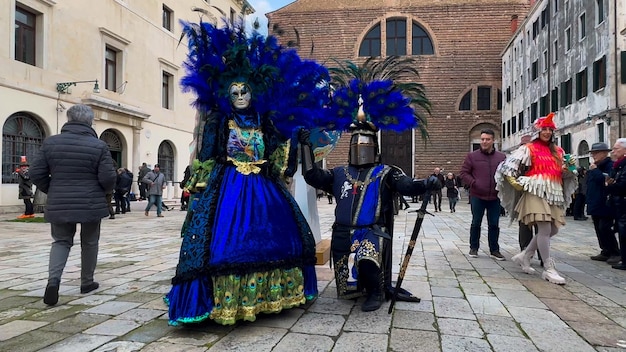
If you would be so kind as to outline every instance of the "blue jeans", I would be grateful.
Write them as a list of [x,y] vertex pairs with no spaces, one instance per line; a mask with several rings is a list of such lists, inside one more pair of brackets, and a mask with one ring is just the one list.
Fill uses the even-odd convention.
[[488,230],[488,240],[490,252],[500,251],[498,242],[499,236],[500,201],[501,200],[484,200],[477,197],[471,197],[470,201],[472,216],[472,221],[470,229],[470,249],[478,249],[479,247],[480,235],[482,220],[486,209],[487,214]]
[[147,213],[151,208],[153,204],[156,205],[157,211],[157,216],[161,215],[162,209],[162,195],[149,195],[149,200],[148,204],[145,209]]

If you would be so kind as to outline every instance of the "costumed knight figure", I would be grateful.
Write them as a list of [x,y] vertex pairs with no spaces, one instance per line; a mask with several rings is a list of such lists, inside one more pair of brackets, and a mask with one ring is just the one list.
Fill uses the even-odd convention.
[[[392,294],[391,269],[391,241],[393,234],[393,196],[397,192],[403,195],[418,196],[430,189],[442,187],[436,177],[425,180],[417,180],[407,176],[400,168],[381,163],[379,151],[377,132],[381,129],[400,131],[423,127],[423,117],[410,104],[418,104],[428,112],[430,105],[423,92],[422,86],[416,83],[410,83],[402,89],[400,85],[389,79],[379,80],[374,73],[370,82],[350,77],[353,68],[372,73],[378,72],[383,77],[397,77],[408,74],[418,75],[412,60],[389,57],[381,64],[369,59],[359,68],[350,62],[347,69],[329,69],[335,85],[329,113],[335,117],[334,128],[351,131],[351,136],[348,165],[336,167],[330,170],[321,169],[314,162],[306,131],[301,131],[299,138],[302,146],[303,171],[305,179],[311,186],[334,195],[336,200],[335,219],[332,230],[331,253],[334,266],[337,290],[339,298],[355,298],[366,294],[366,299],[360,308],[364,311],[374,311],[380,308],[385,298]],[[409,301],[419,301],[405,290],[398,299]],[[378,71],[377,67],[383,67],[388,69]]]
[[239,320],[254,321],[259,313],[274,313],[303,304],[317,296],[315,242],[309,226],[286,186],[287,177],[293,175],[297,162],[296,145],[290,147],[289,140],[297,127],[305,126],[329,95],[318,82],[327,80],[328,73],[325,68],[311,61],[301,61],[295,51],[278,45],[276,38],[263,36],[255,31],[249,37],[243,29],[243,23],[219,29],[208,23],[193,24],[183,23],[190,50],[185,66],[188,74],[182,80],[182,86],[198,95],[195,105],[198,110],[196,138],[197,152],[186,188],[194,193],[182,231],[182,242],[176,275],[172,280],[172,288],[165,300],[169,307],[169,324],[198,323],[208,318],[220,324],[233,324]]

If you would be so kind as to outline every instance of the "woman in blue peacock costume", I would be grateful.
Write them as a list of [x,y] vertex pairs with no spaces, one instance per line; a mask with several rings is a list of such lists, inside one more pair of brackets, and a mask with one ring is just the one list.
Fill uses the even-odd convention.
[[182,232],[183,237],[176,274],[172,281],[172,288],[165,300],[169,307],[169,321],[171,325],[200,322],[209,319],[221,324],[233,324],[239,320],[254,321],[259,313],[272,313],[298,306],[318,295],[315,268],[315,242],[312,233],[299,208],[287,189],[285,180],[294,173],[297,164],[295,146],[288,141],[300,127],[308,127],[321,111],[329,93],[323,84],[329,80],[327,70],[316,62],[301,60],[295,51],[278,45],[276,38],[263,36],[255,31],[248,36],[241,23],[221,28],[202,22],[198,24],[182,23],[190,50],[185,65],[187,73],[181,83],[184,89],[194,92],[197,97],[195,104],[198,113],[196,135],[196,158],[193,162],[193,175],[186,186],[194,195]]

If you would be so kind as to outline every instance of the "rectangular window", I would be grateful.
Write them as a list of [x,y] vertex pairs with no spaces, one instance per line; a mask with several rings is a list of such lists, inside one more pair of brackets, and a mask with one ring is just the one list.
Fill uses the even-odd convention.
[[15,60],[20,61],[35,66],[36,64],[36,19],[37,15],[20,7],[16,7],[15,12]]
[[549,97],[546,93],[546,95],[541,97],[540,100],[540,107],[539,105],[540,112],[540,116],[545,116],[550,112],[548,108],[549,106]]
[[534,61],[531,66],[532,68],[532,80],[536,80],[538,77],[538,61]]
[[558,62],[558,40],[555,40],[553,43],[553,48],[552,63],[555,64]]
[[511,88],[509,87],[507,87],[506,94],[506,102],[510,102],[511,98]]
[[551,111],[555,112],[558,111],[559,106],[558,95],[558,89],[556,86],[551,92]]
[[112,47],[107,45],[105,49],[105,89],[115,92],[117,87],[118,53],[119,51]]
[[524,113],[523,111],[518,114],[518,130],[520,130],[521,131],[524,127]]
[[553,14],[556,14],[558,12],[559,0],[553,0],[553,7],[552,5],[553,10]]
[[517,132],[517,116],[514,115],[511,119],[511,133],[513,134]]
[[546,72],[549,64],[548,59],[548,52],[546,49],[543,53],[543,59],[542,68],[542,72]]
[[391,56],[395,55],[400,56],[406,55],[407,38],[406,37],[406,20],[402,19],[403,20],[394,19],[396,20],[388,20],[386,24],[387,34],[386,33],[387,52],[386,50],[387,56]]
[[163,5],[162,16],[162,27],[168,30],[168,31],[172,31],[173,13],[173,11],[165,5]]
[[561,83],[561,102],[560,106],[563,107],[567,106],[567,105],[571,104],[572,100],[572,92],[571,79],[569,80]]
[[544,29],[547,24],[549,24],[550,18],[549,19],[548,7],[545,7],[541,14],[541,29]]
[[537,36],[539,32],[539,25],[538,20],[536,20],[533,22],[532,29],[532,34],[533,34],[532,38],[535,39]]
[[596,0],[596,23],[599,24],[603,22],[605,17],[604,14],[604,0]]
[[580,15],[579,20],[579,39],[581,39],[585,38],[586,34],[586,17],[585,13],[584,13]]
[[571,48],[571,29],[569,26],[565,31],[566,51],[566,52],[570,50]]
[[172,89],[173,75],[170,74],[164,71],[162,73],[162,107],[166,109],[170,109],[172,108],[171,101]]
[[566,82],[566,88],[564,92],[564,93],[566,97],[566,104],[569,105],[572,103],[573,95],[573,89],[572,82],[571,78]]
[[533,123],[538,117],[538,104],[539,103],[535,102],[531,104],[530,112],[531,116],[531,121],[529,122]]
[[593,88],[594,92],[605,87],[606,85],[606,58],[602,56],[602,58],[595,62],[594,61],[593,68],[594,72],[593,73]]
[[576,74],[576,99],[578,100],[583,98],[587,96],[587,69],[585,68],[584,70]]
[[605,134],[604,123],[598,123],[597,125],[598,137],[598,141],[601,142],[606,142],[605,139]]
[[565,153],[571,153],[571,133],[566,133],[568,134],[561,135],[561,141],[560,139],[561,145]]
[[507,128],[507,134],[505,135],[510,136],[511,134],[511,120],[508,120],[506,124]]
[[490,110],[491,108],[491,87],[487,86],[480,86],[478,87],[477,98],[477,110]]
[[497,89],[497,107],[496,105],[497,110],[502,110],[502,91],[499,89]]

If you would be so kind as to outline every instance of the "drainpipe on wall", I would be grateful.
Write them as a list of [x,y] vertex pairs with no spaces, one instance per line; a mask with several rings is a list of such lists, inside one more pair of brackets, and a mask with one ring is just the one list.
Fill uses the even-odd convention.
[[[617,5],[618,0],[614,0],[614,17],[613,21],[614,31],[614,57],[615,61],[614,68],[614,79],[615,89],[614,87],[615,95],[615,106],[617,111],[618,117],[618,134],[617,138],[623,137],[622,128],[622,117],[620,104],[619,99],[619,87],[620,81],[618,77],[618,62],[619,64],[618,46],[617,42],[619,33],[618,32],[618,28],[617,17],[618,19],[617,10],[618,10]],[[622,67],[622,70],[626,69],[626,68]]]

